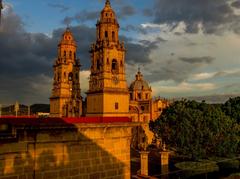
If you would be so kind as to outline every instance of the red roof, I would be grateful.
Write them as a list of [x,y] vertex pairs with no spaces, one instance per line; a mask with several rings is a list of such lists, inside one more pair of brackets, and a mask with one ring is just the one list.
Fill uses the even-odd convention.
[[123,123],[132,122],[130,118],[128,117],[90,117],[70,118],[47,118],[27,117],[22,117],[6,116],[2,116],[4,117],[0,117],[0,124],[4,124],[23,125],[49,125],[68,124],[88,123]]

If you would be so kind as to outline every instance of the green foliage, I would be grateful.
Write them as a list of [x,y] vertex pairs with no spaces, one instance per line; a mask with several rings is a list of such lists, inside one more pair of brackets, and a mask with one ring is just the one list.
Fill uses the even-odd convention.
[[223,112],[221,106],[207,104],[204,102],[199,103],[195,101],[182,100],[174,102],[169,108],[165,109],[159,119],[154,122],[150,124],[150,129],[151,128],[153,132],[163,139],[169,147],[176,149],[180,154],[187,155],[195,160],[201,158],[206,158],[210,156],[227,156],[235,154],[237,151],[239,141],[238,136],[239,127],[234,120],[233,120]]
[[235,97],[237,98],[230,98],[222,107],[222,108],[226,115],[230,116],[231,118],[235,120],[239,123],[240,123],[240,97]]

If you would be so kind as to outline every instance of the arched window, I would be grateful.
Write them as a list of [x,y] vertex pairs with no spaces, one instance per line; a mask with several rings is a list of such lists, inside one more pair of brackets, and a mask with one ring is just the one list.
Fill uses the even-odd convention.
[[73,80],[73,73],[71,73],[73,72],[69,73],[68,80],[71,81]]
[[72,51],[69,52],[69,57],[72,58]]
[[59,72],[57,76],[58,80],[59,82],[61,78],[61,77],[60,73]]
[[66,79],[66,72],[64,72],[64,79]]
[[133,100],[133,93],[130,93],[130,100]]
[[112,72],[118,72],[118,64],[116,59],[113,59],[112,62]]
[[101,66],[100,60],[98,58],[97,63],[97,70],[100,70]]
[[109,32],[105,31],[105,38],[108,38],[108,33]]
[[138,95],[138,99],[141,100],[141,93],[136,94]]
[[64,51],[64,57],[66,57],[66,51]]
[[149,95],[147,94],[145,94],[145,98],[148,99]]
[[112,31],[112,40],[115,41],[115,33],[116,32]]

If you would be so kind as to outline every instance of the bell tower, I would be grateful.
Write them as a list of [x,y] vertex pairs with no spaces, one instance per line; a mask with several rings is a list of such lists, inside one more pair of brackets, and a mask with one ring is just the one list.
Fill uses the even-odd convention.
[[77,46],[72,34],[68,27],[64,33],[63,32],[62,38],[58,46],[58,56],[54,64],[54,79],[52,93],[50,100],[50,117],[80,117],[82,110],[82,100],[80,86],[79,78],[80,64],[80,60],[76,58],[76,52]]
[[96,25],[96,42],[91,45],[90,54],[91,52],[91,72],[89,84],[89,90],[87,93],[87,116],[114,116],[118,117],[123,116],[128,116],[129,110],[129,94],[125,74],[125,50],[124,43],[119,41],[119,25],[115,13],[111,7],[110,1],[106,0],[105,7],[101,12],[100,17]]

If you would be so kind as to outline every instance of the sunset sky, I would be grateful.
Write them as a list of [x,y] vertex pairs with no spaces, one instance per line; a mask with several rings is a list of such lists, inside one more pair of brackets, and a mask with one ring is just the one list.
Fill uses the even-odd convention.
[[[133,80],[139,66],[145,78],[152,87],[154,96],[160,96],[169,98],[212,95],[240,94],[240,0],[111,0],[111,4],[117,15],[121,27],[120,32],[120,39],[125,42],[127,53],[126,57],[127,79],[129,83]],[[27,104],[38,103],[48,103],[51,92],[53,71],[52,66],[57,54],[57,45],[65,28],[70,26],[78,45],[78,55],[81,60],[82,67],[81,72],[81,80],[82,96],[87,91],[90,62],[90,56],[88,52],[91,43],[95,41],[95,25],[105,1],[99,0],[3,0],[4,5],[0,35],[0,104],[8,104],[13,103],[17,100],[21,103]]]

